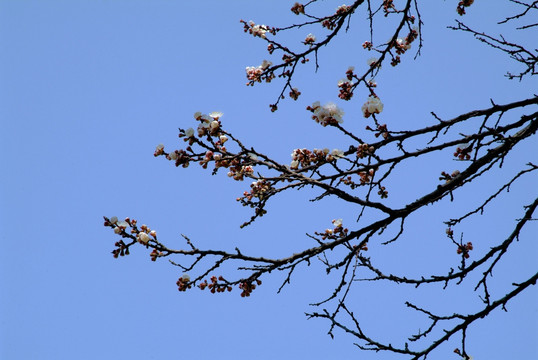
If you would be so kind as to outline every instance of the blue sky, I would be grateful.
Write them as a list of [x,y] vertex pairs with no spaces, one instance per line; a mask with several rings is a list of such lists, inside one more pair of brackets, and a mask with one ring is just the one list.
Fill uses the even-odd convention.
[[[360,46],[367,37],[367,29],[358,16],[351,31],[320,54],[320,69],[316,75],[312,63],[295,74],[303,94],[297,102],[285,101],[275,115],[267,107],[278,96],[280,83],[246,88],[245,66],[258,65],[267,56],[264,43],[243,33],[240,19],[280,26],[298,20],[289,10],[293,2],[226,1],[0,1],[0,184],[0,240],[0,359],[89,359],[102,358],[165,359],[336,358],[393,359],[388,355],[357,352],[348,336],[338,333],[334,340],[327,336],[328,324],[304,318],[310,303],[331,294],[331,284],[320,265],[299,269],[293,281],[281,294],[275,294],[284,275],[276,274],[246,300],[236,292],[219,296],[197,291],[178,293],[175,282],[181,273],[164,261],[151,262],[145,250],[137,249],[128,258],[114,259],[110,253],[117,238],[102,225],[102,216],[133,217],[155,229],[168,244],[182,247],[181,232],[206,248],[241,248],[244,252],[281,256],[312,244],[304,234],[329,228],[331,219],[342,218],[351,225],[355,209],[332,200],[311,204],[312,192],[290,193],[270,203],[269,214],[247,229],[238,228],[251,214],[234,200],[249,186],[196,168],[178,169],[152,153],[158,143],[178,148],[177,127],[194,127],[193,112],[223,111],[223,125],[243,141],[285,163],[293,149],[300,147],[347,148],[338,137],[313,122],[304,107],[317,100],[338,102],[346,113],[346,122],[355,131],[365,128],[360,115],[361,95],[347,103],[338,100],[336,83],[350,65],[363,68],[369,55]],[[456,19],[456,1],[432,1],[422,7],[424,48],[415,62],[408,53],[399,67],[383,69],[377,80],[387,122],[396,128],[417,127],[433,122],[430,110],[445,118],[488,106],[490,98],[501,104],[529,97],[538,88],[536,79],[509,82],[502,74],[518,66],[502,55],[462,34],[445,29]],[[532,288],[508,305],[509,313],[497,312],[470,330],[469,353],[478,359],[532,358],[537,352],[537,290]],[[353,298],[376,333],[389,336],[401,330],[395,319],[417,316],[398,309],[397,296],[409,296],[440,309],[452,304],[476,302],[478,294],[442,296],[427,291],[417,294],[378,284]],[[523,179],[503,200],[503,206],[488,210],[489,219],[477,218],[465,235],[487,250],[489,238],[507,232],[537,182],[536,174]],[[402,256],[406,242],[381,253],[389,266],[415,274],[455,255],[444,239],[422,245],[422,252]],[[496,276],[502,287],[532,274],[538,247],[528,242],[537,229],[534,223]],[[535,29],[518,34],[493,24],[508,14],[505,3],[476,3],[463,20],[475,28],[516,36],[525,41],[537,36]],[[428,209],[410,224],[409,245],[445,230],[442,221],[460,209],[447,203],[436,213]],[[431,179],[402,175],[391,187],[392,201],[402,202],[435,183],[436,168]],[[536,141],[522,145],[505,167],[509,170],[536,159]],[[436,158],[420,164],[412,172],[436,167]],[[457,343],[451,342],[438,351],[449,356]],[[470,190],[477,194],[493,185],[484,183]],[[332,10],[341,3],[325,2],[321,5]],[[395,311],[378,311],[394,305]]]

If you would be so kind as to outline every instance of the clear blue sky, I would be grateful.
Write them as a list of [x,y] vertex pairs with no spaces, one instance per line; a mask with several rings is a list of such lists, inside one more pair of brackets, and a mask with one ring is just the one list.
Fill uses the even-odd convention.
[[[333,341],[326,335],[327,323],[306,319],[303,313],[312,309],[307,305],[331,293],[331,284],[318,264],[298,270],[292,285],[276,295],[283,274],[267,280],[249,299],[241,299],[237,292],[219,296],[197,291],[178,293],[175,282],[181,273],[165,261],[151,262],[147,253],[139,248],[128,258],[114,259],[110,253],[117,238],[102,225],[102,216],[133,217],[157,230],[161,239],[178,248],[183,246],[179,234],[187,234],[203,248],[240,248],[249,253],[278,256],[313,244],[304,234],[329,228],[331,219],[342,218],[351,226],[354,217],[351,208],[331,201],[319,204],[308,203],[309,193],[290,193],[272,203],[267,216],[243,231],[238,228],[251,214],[234,201],[249,185],[230,181],[224,174],[214,177],[194,166],[182,171],[152,154],[157,143],[178,147],[177,128],[194,126],[193,112],[221,110],[224,126],[246,142],[284,162],[290,161],[289,154],[295,147],[348,147],[312,121],[304,108],[315,100],[337,102],[346,111],[345,124],[357,123],[354,130],[362,129],[360,109],[364,99],[359,96],[348,104],[338,100],[336,83],[350,65],[362,68],[370,55],[359,46],[368,39],[367,28],[356,18],[351,31],[320,55],[320,70],[316,75],[312,64],[295,75],[303,95],[297,103],[285,101],[276,115],[267,110],[277,95],[280,83],[246,88],[245,66],[258,65],[267,55],[264,44],[243,33],[240,18],[277,26],[296,21],[289,1],[104,1],[0,1],[0,204],[0,359],[276,359],[390,359],[394,356],[357,352],[349,336],[339,333]],[[501,104],[529,97],[538,87],[536,79],[519,82],[505,80],[503,73],[516,67],[506,57],[461,34],[445,29],[457,17],[455,1],[431,1],[422,7],[424,48],[416,62],[406,53],[400,67],[385,69],[378,79],[379,93],[385,104],[384,119],[395,128],[418,127],[432,122],[430,110],[445,118],[489,105],[490,98]],[[497,312],[470,330],[468,352],[476,359],[529,359],[537,355],[537,289],[532,288],[508,305],[509,313]],[[387,252],[386,260],[414,274],[441,258],[454,256],[440,233],[450,212],[441,217],[430,213],[410,224],[410,238],[422,242],[435,233],[440,244],[423,245],[429,256],[402,257],[397,246]],[[527,198],[535,198],[536,176],[521,180],[503,209],[490,210],[488,221],[477,219],[478,229],[468,228],[467,237],[486,250],[489,238],[506,232]],[[400,310],[368,317],[384,306],[390,306],[397,290],[389,286],[374,286],[352,300],[361,308],[376,333],[389,335],[401,330],[393,319],[403,319],[410,314]],[[525,239],[495,277],[509,284],[535,272],[537,245],[528,244],[538,225],[532,224]],[[477,2],[464,20],[475,28],[506,34],[514,32],[492,26],[508,14],[501,2]],[[446,303],[477,302],[477,294],[445,297],[426,292],[413,299],[441,310]],[[406,176],[390,190],[395,202],[420,193],[424,179],[409,180]],[[536,139],[520,148],[507,168],[536,160]],[[458,358],[450,352],[459,343],[450,342],[431,358]],[[517,36],[536,39],[536,29]],[[434,161],[420,165],[422,169],[436,166]],[[341,3],[323,2],[331,10]]]

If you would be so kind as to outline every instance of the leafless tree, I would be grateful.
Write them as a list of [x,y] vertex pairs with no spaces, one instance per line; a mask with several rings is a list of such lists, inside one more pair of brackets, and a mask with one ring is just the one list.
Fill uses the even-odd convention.
[[[515,171],[501,168],[520,143],[533,141],[538,127],[538,97],[530,92],[528,98],[500,105],[492,100],[489,107],[465,112],[447,120],[431,112],[433,125],[415,129],[393,129],[382,121],[383,102],[377,93],[376,75],[387,66],[398,66],[400,62],[419,55],[422,47],[422,21],[418,0],[392,1],[359,0],[348,6],[342,5],[329,15],[317,15],[317,0],[311,0],[303,4],[295,3],[291,9],[302,22],[283,27],[274,27],[242,21],[244,31],[266,43],[268,53],[281,59],[275,64],[266,60],[259,66],[246,68],[248,85],[281,80],[283,88],[269,108],[274,112],[285,98],[297,99],[302,93],[293,86],[295,70],[312,60],[318,68],[318,54],[331,46],[332,40],[350,27],[350,19],[360,14],[369,25],[369,39],[361,45],[373,55],[364,69],[348,68],[339,84],[339,99],[349,100],[356,94],[368,94],[361,111],[369,123],[364,134],[353,134],[343,123],[341,110],[334,104],[315,103],[307,108],[312,118],[322,126],[340,133],[348,140],[340,149],[294,149],[290,163],[284,164],[257,150],[225,130],[220,113],[195,114],[197,128],[180,129],[179,136],[184,144],[183,149],[167,151],[162,144],[156,148],[155,156],[162,157],[183,168],[193,163],[212,170],[213,174],[223,171],[234,180],[252,179],[250,186],[237,200],[244,206],[252,208],[252,217],[241,226],[247,226],[266,213],[271,199],[289,190],[313,189],[318,192],[313,201],[333,197],[356,207],[355,224],[343,224],[341,219],[333,219],[330,229],[310,229],[312,245],[299,252],[278,258],[245,254],[238,248],[231,252],[215,249],[205,249],[185,235],[183,249],[170,248],[154,231],[132,219],[105,218],[104,224],[121,237],[112,253],[116,257],[128,255],[134,245],[148,249],[152,261],[165,258],[182,270],[177,285],[180,292],[196,288],[215,293],[228,292],[237,286],[241,296],[249,296],[261,283],[262,279],[279,271],[285,274],[281,289],[291,282],[296,267],[318,263],[330,274],[338,274],[333,290],[326,299],[314,304],[318,310],[307,314],[311,318],[321,318],[329,321],[329,335],[337,328],[352,335],[357,346],[364,350],[392,352],[413,359],[424,359],[443,343],[454,337],[462,340],[454,351],[465,360],[469,358],[466,348],[466,331],[473,323],[500,309],[538,280],[538,272],[521,278],[515,273],[512,286],[501,293],[490,291],[494,271],[517,242],[533,241],[523,229],[531,224],[538,202],[535,189],[528,189],[528,201],[521,204],[519,212],[505,215],[514,225],[509,233],[499,233],[496,239],[465,241],[460,227],[464,222],[468,225],[490,207],[502,206],[510,189],[517,186],[522,178],[535,176],[538,165],[532,163],[532,153],[526,166]],[[412,288],[429,287],[443,293],[447,288],[472,284],[470,289],[480,294],[481,304],[468,314],[447,308],[440,313],[408,301],[404,305],[424,316],[424,327],[403,340],[389,341],[375,337],[363,325],[359,316],[346,300],[354,289],[367,287],[373,282],[384,282]],[[443,272],[432,274],[426,267],[422,276],[415,277],[391,272],[368,251],[373,248],[382,249],[406,238],[406,222],[426,207],[434,207],[448,202],[459,202],[444,220],[446,227],[444,234],[429,234],[418,242],[434,237],[452,244],[455,263]],[[512,81],[522,81],[537,74],[538,50],[521,43],[483,33],[457,21],[451,29],[467,33],[515,61],[514,66],[506,76]],[[435,179],[438,184],[421,192],[391,196],[389,183],[395,173],[433,153],[440,159],[440,169],[424,169],[420,176]],[[512,0],[515,12],[498,23],[512,25],[523,32],[535,30],[538,23],[521,23],[537,14],[538,4]],[[300,28],[315,29],[326,34],[321,40],[310,34],[297,47],[278,42],[279,34]],[[388,42],[379,42],[374,24],[376,18],[391,18],[396,25]],[[471,183],[488,184],[489,196],[459,196]],[[462,0],[455,7],[458,15],[464,15],[473,0]],[[454,159],[461,171],[441,167],[454,164]]]

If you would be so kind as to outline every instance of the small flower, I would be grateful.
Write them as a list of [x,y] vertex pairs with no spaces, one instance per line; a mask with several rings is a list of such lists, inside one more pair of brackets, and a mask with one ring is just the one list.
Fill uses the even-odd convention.
[[185,136],[188,138],[193,137],[194,135],[194,129],[192,128],[188,128],[185,132]]
[[254,161],[257,161],[258,159],[257,155],[253,153],[248,153],[249,158]]
[[182,279],[183,282],[190,282],[191,279],[189,275],[187,274],[183,274]]
[[297,160],[293,160],[290,165],[290,168],[296,170],[294,169],[298,169],[299,163],[299,161]]
[[148,243],[150,238],[149,237],[145,232],[139,232],[137,236],[137,240],[141,243],[143,244],[147,244]]
[[222,112],[214,111],[209,114],[209,118],[210,117],[215,120],[217,120],[224,115],[223,114]]
[[220,139],[221,144],[224,144],[228,139],[229,138],[225,135],[220,135],[219,139]]
[[162,155],[164,152],[164,145],[162,144],[158,144],[160,145],[157,145],[154,155],[155,156]]
[[333,220],[332,222],[335,227],[341,227],[342,225],[342,219],[335,219],[337,220]]
[[196,112],[194,113],[194,117],[197,121],[198,120],[202,117],[202,113],[200,112]]
[[305,44],[312,44],[316,41],[316,37],[312,34],[311,33],[307,35],[304,41]]
[[343,158],[345,156],[343,151],[338,149],[333,149],[331,153],[332,156],[338,158]]
[[361,109],[362,109],[364,117],[367,118],[372,114],[376,113],[378,114],[383,111],[383,105],[379,99],[379,98],[373,96],[369,96],[367,100]]
[[115,227],[114,229],[114,233],[116,234],[120,234],[122,230],[120,227]]
[[118,222],[118,218],[116,216],[112,216],[109,220],[110,223],[113,224],[117,223]]
[[174,152],[171,152],[168,156],[170,160],[175,160],[173,161],[177,160],[178,156],[178,153],[176,151],[172,151]]
[[149,234],[150,235],[155,238],[156,238],[157,235],[155,230],[151,230]]
[[210,127],[212,130],[217,129],[220,125],[220,123],[216,120],[215,120],[210,123]]
[[122,229],[126,229],[129,225],[126,221],[121,221],[116,224],[117,226],[118,227]]

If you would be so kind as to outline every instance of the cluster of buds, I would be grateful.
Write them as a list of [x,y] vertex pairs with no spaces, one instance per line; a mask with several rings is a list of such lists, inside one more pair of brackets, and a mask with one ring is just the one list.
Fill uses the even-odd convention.
[[367,171],[361,171],[358,173],[360,178],[361,185],[367,184],[371,182],[373,177],[375,173],[375,171],[374,169],[370,169]]
[[303,168],[308,166],[312,164],[319,164],[332,161],[338,158],[342,158],[345,156],[344,152],[338,149],[334,149],[330,152],[328,148],[322,149],[315,149],[311,151],[305,148],[301,149],[294,149],[292,153],[291,152],[292,161],[290,165],[290,169],[298,169],[300,165]]
[[[197,286],[202,290],[205,290],[205,288],[209,288],[211,293],[222,293],[226,291],[230,292],[232,289],[232,287],[228,285],[228,284],[222,276],[217,277],[213,275],[210,279],[211,282],[209,283],[205,280]],[[219,281],[223,282],[224,283],[219,283]]]
[[297,88],[292,88],[292,89],[289,94],[289,95],[293,100],[297,100],[301,93]]
[[456,170],[451,173],[453,174],[448,174],[448,173],[444,171],[442,172],[440,178],[439,176],[439,180],[445,180],[445,184],[447,184],[453,180],[454,178],[460,174],[460,170]]
[[242,165],[241,161],[239,159],[235,158],[230,163],[230,165],[228,173],[227,172],[228,177],[232,177],[235,180],[240,181],[244,180],[244,176],[251,177],[254,171],[251,165]]
[[291,10],[294,14],[298,15],[300,14],[304,14],[304,5],[297,2],[292,6]]
[[458,146],[456,149],[456,150],[453,155],[459,159],[460,160],[469,160],[471,157],[469,153],[472,151],[473,147],[474,146],[467,144],[463,144],[465,145]]
[[374,153],[375,149],[374,147],[366,143],[364,143],[359,145],[358,145],[357,149],[357,153],[356,153],[358,158],[364,158],[369,155],[371,155]]
[[255,37],[259,37],[265,39],[266,37],[266,33],[268,32],[274,35],[275,35],[276,31],[276,29],[272,28],[267,27],[269,26],[256,24],[252,21],[247,22],[243,20],[240,20],[241,24],[242,22],[244,26],[244,32],[248,32],[249,33]]
[[331,221],[334,227],[334,228],[330,229],[326,229],[323,233],[315,233],[318,235],[324,240],[334,240],[343,238],[347,236],[349,230],[348,229],[343,227],[342,219],[335,219]]
[[307,45],[312,45],[316,41],[316,37],[312,34],[311,33],[307,35],[304,41],[304,44]]
[[128,255],[130,254],[128,246],[122,240],[119,241],[115,243],[115,245],[117,248],[118,249],[114,249],[111,253],[112,253],[114,258],[119,258],[117,257],[122,256]]
[[176,284],[178,287],[178,291],[179,291],[183,292],[192,287],[190,276],[188,274],[184,274],[184,275],[180,277],[176,283]]
[[258,286],[262,284],[261,280],[255,280],[255,285],[252,281],[246,280],[244,281],[243,281],[239,284],[239,288],[242,290],[241,297],[249,297],[253,290],[255,290],[257,285],[259,285]]
[[370,127],[371,126],[366,126],[366,130],[372,131],[376,131],[375,132],[374,136],[377,137],[381,136],[385,139],[387,139],[389,136],[390,135],[388,131],[387,126],[388,125],[384,124],[379,125],[378,123],[375,130]]
[[[137,240],[140,244],[147,245],[148,243],[151,239],[155,240],[157,239],[157,235],[155,230],[153,230],[149,229],[146,225],[141,225],[139,231],[138,231],[136,236]],[[136,228],[133,228],[131,232],[136,232]]]
[[307,106],[307,110],[313,112],[312,119],[319,123],[323,126],[331,125],[335,125],[343,122],[343,118],[344,113],[342,109],[338,108],[338,106],[331,102],[321,106],[319,101],[315,101],[311,106]]
[[191,157],[190,159],[190,157],[185,150],[175,150],[172,152],[165,156],[167,159],[175,162],[175,166],[177,167],[182,166],[183,168],[187,168],[190,164]]
[[388,192],[384,186],[380,186],[379,188],[378,195],[380,195],[381,199],[388,198]]
[[[251,183],[250,188],[251,186],[251,190],[249,192],[245,191],[243,195],[244,195],[243,199],[248,199],[246,200],[250,201],[254,198],[259,198],[257,199],[263,200],[264,196],[265,193],[271,189],[271,186],[266,179],[261,179]],[[237,199],[241,201],[241,198]]]
[[400,56],[398,55],[394,57],[393,57],[391,61],[391,66],[393,66],[393,67],[398,65],[401,61]]
[[385,13],[385,17],[390,11],[391,10],[395,10],[395,7],[393,3],[393,0],[383,0],[383,9]]
[[[212,136],[217,136],[220,132],[221,124],[219,119],[223,114],[220,112],[213,112],[209,114],[203,114],[200,112],[196,112],[193,117],[200,122],[200,123],[197,129],[198,136],[201,137],[207,135]],[[192,137],[194,134],[194,130],[192,134],[189,129],[185,132],[185,136]]]
[[369,50],[369,51],[373,48],[373,44],[369,41],[365,41],[362,45],[363,48]]
[[[375,169],[370,169],[367,171],[359,171],[358,173],[360,180],[358,183],[354,181],[353,180],[351,176],[346,176],[341,179],[342,183],[354,189],[360,186],[362,186],[370,183],[375,173]],[[386,192],[384,187],[381,187],[383,191],[381,191],[385,194],[389,194]],[[382,194],[377,193],[380,195]]]
[[465,15],[466,14],[465,7],[467,7],[471,6],[474,2],[474,0],[463,0],[459,2],[457,8],[457,13],[461,16]]
[[342,5],[340,5],[336,10],[336,15],[341,15],[346,13],[350,10],[351,6],[348,6],[344,4]]
[[156,261],[157,258],[164,255],[164,253],[162,252],[160,252],[155,249],[154,248],[150,254],[151,261]]
[[339,93],[338,97],[341,99],[346,100],[346,101],[351,99],[353,95],[353,89],[352,91],[353,86],[352,82],[346,79],[342,79],[338,81]]
[[378,114],[383,111],[383,104],[378,97],[373,96],[369,96],[367,100],[363,105],[361,109],[365,118],[367,118],[373,114]]
[[463,256],[467,259],[470,257],[469,252],[469,251],[473,250],[473,246],[471,242],[466,243],[468,244],[464,244],[458,245],[457,252],[457,254],[463,254]]
[[263,78],[266,82],[270,82],[274,77],[274,75],[272,74],[267,75],[264,77],[262,76],[266,69],[270,67],[272,64],[272,62],[267,60],[263,60],[262,64],[256,67],[250,66],[252,67],[246,67],[246,75],[249,82],[247,85],[253,85],[254,82],[261,82]]

